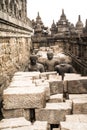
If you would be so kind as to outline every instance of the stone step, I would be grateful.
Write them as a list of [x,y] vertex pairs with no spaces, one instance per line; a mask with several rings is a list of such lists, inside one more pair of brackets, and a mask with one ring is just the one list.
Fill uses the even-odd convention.
[[18,118],[14,118],[8,119],[4,119],[0,121],[0,130],[48,130],[48,125],[47,121],[41,121],[43,122],[39,121],[35,121],[32,125],[31,122],[28,121],[22,117]]
[[80,77],[81,78],[78,78],[74,80],[73,79],[71,80],[68,79],[67,82],[68,80],[68,93],[73,94],[87,94],[87,78],[84,78],[84,79]]
[[69,94],[69,98],[70,100],[77,99],[87,98],[87,94]]
[[53,130],[60,130],[60,128],[53,128]]
[[29,126],[23,126],[21,127],[14,128],[10,128],[0,129],[1,130],[30,130],[28,129],[33,130],[35,130]]
[[75,114],[71,115],[67,115],[64,117],[66,117],[65,121],[66,119],[66,122],[77,122],[81,123],[79,122],[87,123],[87,114]]
[[60,122],[60,129],[63,130],[87,130],[87,123],[75,122]]
[[44,108],[39,109],[35,109],[36,119],[37,120],[42,121],[46,121],[50,124],[59,124],[60,121],[64,121],[65,119],[65,115],[71,114],[71,111],[72,107],[70,106],[73,106],[69,103],[64,102],[60,103],[46,103],[46,107]]
[[6,119],[2,119],[0,122],[0,130],[2,129],[11,128],[21,127],[26,126],[30,126],[31,124],[31,122],[27,121],[24,117],[20,117],[18,118],[14,118]]
[[30,120],[30,113],[29,109],[13,109],[5,110],[7,109],[2,109],[2,113],[5,119],[13,118],[24,117],[26,118],[24,119]]
[[74,114],[87,114],[87,97],[84,98],[74,99],[73,98],[72,103],[73,107],[72,112]]
[[46,103],[46,96],[45,89],[42,87],[22,87],[22,90],[19,86],[18,88],[14,87],[15,88],[6,88],[8,89],[4,90],[3,95],[3,102],[4,106],[3,104],[4,109],[11,109],[24,108],[22,109],[31,108],[41,108],[45,107]]
[[54,103],[63,102],[63,94],[54,94],[56,95],[51,95],[49,100],[47,101],[50,103]]

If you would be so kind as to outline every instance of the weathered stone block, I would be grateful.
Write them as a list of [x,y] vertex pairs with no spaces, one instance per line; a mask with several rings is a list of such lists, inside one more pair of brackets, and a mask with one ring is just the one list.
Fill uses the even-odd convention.
[[80,122],[87,123],[87,114],[75,114],[71,115],[68,115],[64,116],[66,117],[66,122]]
[[54,72],[44,72],[40,74],[41,79],[42,78],[45,77],[49,80],[59,79],[57,78],[59,77],[56,71],[52,71]]
[[10,87],[34,87],[35,86],[34,82],[33,84],[31,79],[31,81],[27,80],[29,81],[23,81],[22,79],[20,80],[16,81],[18,80],[14,81],[12,81],[9,86]]
[[72,81],[68,80],[68,92],[72,94],[85,94],[86,93],[87,95],[87,79],[83,79],[83,80],[78,79],[76,80],[70,80]]
[[8,110],[2,109],[2,112],[5,119],[13,118],[24,117],[25,117],[25,119],[29,120],[30,118],[30,114],[29,109],[10,109]]
[[50,103],[54,103],[63,102],[63,94],[54,94],[56,95],[51,95],[49,100],[47,101]]
[[46,101],[46,97],[45,90],[41,87],[22,87],[22,89],[19,87],[15,88],[6,88],[8,89],[4,90],[3,97],[3,102],[4,106],[3,104],[4,109],[11,109],[24,108],[22,109],[31,108],[41,108],[45,107]]
[[31,128],[31,126],[24,126],[15,128],[10,128],[0,129],[3,130],[30,130],[28,129],[33,130],[35,129]]
[[47,82],[43,82],[39,84],[38,83],[37,87],[42,87],[45,91],[46,96],[46,100],[50,99],[50,90],[49,83]]
[[83,123],[75,122],[77,123],[73,122],[60,122],[60,126],[61,130],[87,130],[87,123]]
[[67,115],[71,113],[71,108],[70,104],[66,103],[47,103],[45,108],[39,109],[37,109],[35,110],[36,114],[36,120],[42,121],[46,121],[50,124],[59,124],[60,121],[64,121],[65,117],[65,115]]
[[73,114],[87,114],[87,98],[81,98],[79,99],[73,99],[73,111],[72,109]]
[[36,79],[39,78],[40,72],[31,72],[33,73],[29,72],[25,72],[22,71],[18,72],[17,72],[13,75],[16,76],[21,76],[25,77],[23,76],[28,77],[35,77]]
[[34,129],[32,130],[48,130],[48,122],[46,121],[35,121],[33,127]]
[[25,126],[30,126],[31,124],[32,123],[28,121],[23,117],[18,117],[20,118],[16,118],[4,119],[0,121],[0,130],[2,129],[11,128],[15,128]]
[[[7,119],[7,121],[10,120],[9,121],[8,125],[3,126],[4,124],[5,123],[1,124],[2,126],[0,130],[48,130],[48,125],[47,121],[41,121],[43,122],[37,121],[35,121],[32,125],[28,120],[26,124],[25,120],[23,123],[21,120],[21,122],[18,123],[14,122],[13,121],[17,119],[18,121],[18,118],[14,118],[14,120],[13,119]],[[3,122],[7,123],[6,121]],[[22,124],[20,123],[22,122]],[[11,124],[10,125],[10,123],[11,123]],[[13,123],[14,123],[14,124],[13,125]],[[24,125],[24,123],[25,123],[25,124]]]
[[50,93],[51,95],[61,93],[63,93],[63,82],[61,81],[55,80],[57,81],[49,81],[50,87]]
[[60,130],[60,128],[53,128],[53,130]]
[[70,100],[77,99],[87,98],[87,94],[69,94],[69,98]]

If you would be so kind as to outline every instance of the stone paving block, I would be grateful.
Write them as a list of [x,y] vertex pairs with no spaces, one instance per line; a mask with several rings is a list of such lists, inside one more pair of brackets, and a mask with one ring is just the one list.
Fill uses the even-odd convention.
[[50,103],[54,103],[63,102],[63,94],[54,94],[56,95],[51,95],[49,100],[47,101]]
[[73,111],[72,109],[73,114],[87,114],[87,98],[81,98],[79,99],[75,99],[71,100],[73,101]]
[[61,130],[87,130],[87,123],[83,123],[75,122],[60,122],[60,126]]
[[25,119],[29,120],[30,118],[30,114],[29,109],[10,109],[8,110],[2,109],[2,112],[5,119],[14,118],[21,117],[25,117]]
[[62,102],[64,103],[47,103],[45,108],[39,109],[35,109],[36,116],[36,120],[43,121],[48,121],[49,124],[57,124],[61,121],[64,121],[65,117],[65,115],[71,114],[71,108],[70,104],[66,103]]
[[56,80],[54,81],[49,81],[50,87],[50,94],[52,95],[56,94],[63,93],[63,82],[61,81]]
[[31,122],[27,121],[24,117],[20,117],[18,118],[14,118],[6,119],[2,119],[0,122],[0,130],[2,129],[11,128],[15,128],[25,126],[30,126],[31,124]]
[[67,115],[66,116],[65,115],[66,119],[65,118],[66,122],[80,122],[87,123],[87,114],[75,114],[71,115]]
[[22,109],[31,108],[41,108],[45,107],[46,102],[46,98],[45,89],[41,87],[22,87],[22,89],[19,87],[15,88],[6,88],[8,89],[4,90],[3,97],[3,102],[4,106],[3,104],[4,109],[11,109],[24,108]]

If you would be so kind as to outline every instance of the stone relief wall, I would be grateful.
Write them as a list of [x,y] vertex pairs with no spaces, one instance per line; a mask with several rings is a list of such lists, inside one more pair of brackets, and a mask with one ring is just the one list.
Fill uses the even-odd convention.
[[1,0],[0,3],[0,10],[7,13],[12,16],[17,18],[25,20],[24,17],[26,17],[26,13],[27,15],[26,10],[26,0]]
[[[31,25],[30,20],[27,18],[26,13],[26,0],[1,0],[0,3],[0,98],[4,89],[8,86],[14,73],[18,71],[24,71],[29,61],[30,52],[31,44],[31,36],[33,31]],[[1,101],[1,97],[0,99]]]

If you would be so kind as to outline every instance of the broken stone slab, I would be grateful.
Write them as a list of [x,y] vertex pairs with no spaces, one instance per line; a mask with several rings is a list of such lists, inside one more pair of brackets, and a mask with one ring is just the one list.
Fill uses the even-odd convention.
[[25,126],[30,126],[31,124],[31,122],[27,121],[24,117],[20,117],[18,118],[14,118],[6,119],[2,119],[0,122],[0,130],[2,129],[11,128],[15,128]]
[[46,96],[45,89],[42,87],[21,87],[23,88],[17,87],[18,88],[14,87],[16,88],[6,88],[8,89],[4,90],[3,95],[3,108],[6,109],[11,109],[24,108],[22,109],[31,108],[41,108],[45,107],[46,103]]
[[30,120],[30,114],[29,109],[10,109],[8,110],[2,109],[2,113],[5,119],[13,118],[24,117],[26,118],[24,119]]
[[87,114],[87,98],[81,98],[79,99],[75,99],[71,100],[73,101],[73,111],[72,109],[73,114]]
[[87,123],[75,122],[60,122],[60,129],[63,130],[87,130]]
[[61,81],[56,80],[54,81],[49,81],[50,87],[50,94],[52,95],[56,94],[63,93],[63,82]]
[[63,94],[54,94],[56,95],[51,95],[49,100],[47,101],[50,103],[54,103],[63,102]]
[[66,117],[66,122],[80,122],[87,123],[87,114],[75,114],[71,115],[68,115],[64,116]]
[[65,119],[65,115],[71,114],[71,108],[70,104],[64,102],[62,103],[47,103],[45,108],[37,109],[35,109],[36,116],[36,120],[42,121],[46,121],[50,124],[59,124],[60,121],[64,121]]

